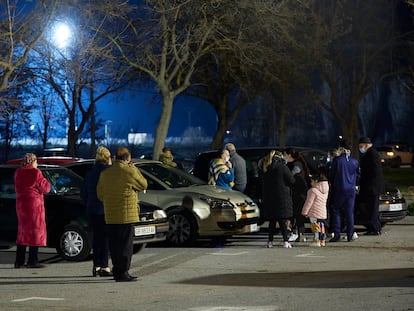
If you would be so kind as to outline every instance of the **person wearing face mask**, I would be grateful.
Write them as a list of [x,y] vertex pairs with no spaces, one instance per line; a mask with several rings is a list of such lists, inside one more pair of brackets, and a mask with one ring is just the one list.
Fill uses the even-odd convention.
[[368,222],[367,226],[368,230],[364,235],[375,235],[377,236],[381,234],[381,226],[379,218],[379,195],[384,192],[385,187],[384,182],[381,162],[378,152],[374,149],[370,137],[361,137],[359,140],[359,149],[361,154],[360,165],[361,169],[360,192],[360,200],[365,203],[366,212],[368,216]]
[[230,161],[230,155],[228,150],[224,149],[225,150],[220,150],[216,158],[211,161],[209,166],[208,183],[211,185],[215,185],[222,188],[231,190],[234,185],[234,170]]
[[351,157],[351,148],[346,141],[342,140],[341,139],[339,148],[338,148],[340,155],[334,158],[329,174],[329,178],[332,190],[332,221],[334,237],[328,242],[338,242],[340,239],[342,215],[343,214],[346,222],[347,232],[347,241],[352,242],[354,239],[354,209],[356,193],[356,183],[360,176],[360,169],[358,161],[355,158]]

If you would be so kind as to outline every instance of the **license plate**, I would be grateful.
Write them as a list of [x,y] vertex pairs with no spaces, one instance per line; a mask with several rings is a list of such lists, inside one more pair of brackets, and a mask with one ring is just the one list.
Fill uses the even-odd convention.
[[398,211],[402,210],[402,204],[400,203],[396,203],[398,204],[389,204],[388,209],[388,211]]
[[259,229],[257,224],[251,224],[250,227],[250,232],[257,232]]
[[137,227],[139,226],[135,227],[135,233],[134,231],[135,236],[140,236],[154,234],[156,233],[156,229],[155,226]]

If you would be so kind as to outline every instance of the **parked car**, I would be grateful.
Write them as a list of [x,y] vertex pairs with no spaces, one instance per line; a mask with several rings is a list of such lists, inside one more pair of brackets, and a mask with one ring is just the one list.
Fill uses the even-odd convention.
[[414,167],[414,154],[411,150],[409,146],[405,144],[391,143],[392,144],[387,144],[379,146],[376,149],[379,153],[382,165],[393,167],[391,168],[398,168],[402,165],[410,165]]
[[[231,235],[258,231],[259,211],[258,207],[251,198],[242,193],[231,190],[227,190],[212,186],[188,173],[180,169],[167,166],[158,161],[142,159],[133,159],[133,163],[138,167],[148,182],[148,190],[139,193],[140,202],[151,203],[161,208],[167,213],[170,225],[167,239],[170,244],[177,245],[189,244],[199,237],[219,237],[224,238]],[[67,167],[81,174],[93,165],[94,160],[84,160],[76,163],[66,164]]]
[[[80,188],[84,179],[65,168],[53,165],[39,165],[38,167],[51,184],[51,192],[45,195],[45,202],[47,233],[48,237],[47,246],[54,247],[62,258],[72,261],[81,261],[87,258],[91,251],[91,233],[88,223],[85,206],[80,197]],[[15,244],[17,232],[17,218],[15,208],[16,195],[14,191],[14,171],[19,166],[11,165],[0,165],[0,244],[9,246]],[[142,203],[140,211],[140,222],[135,223],[134,252],[138,251],[145,246],[145,243],[161,241],[165,240],[169,225],[165,211],[150,204]]]
[[[65,156],[45,156],[43,157],[37,157],[37,160],[38,164],[62,165],[68,163],[75,162],[81,160],[81,158]],[[4,164],[11,165],[17,165],[21,164],[22,159],[20,158],[18,159],[13,159],[9,160]]]
[[[261,184],[258,173],[257,166],[259,160],[270,152],[271,149],[281,149],[277,147],[258,147],[254,148],[238,148],[237,151],[246,161],[247,177],[247,186],[245,192],[249,197],[253,198],[260,208],[262,201]],[[380,196],[380,204],[379,208],[381,225],[385,225],[388,222],[403,219],[407,214],[407,204],[399,189],[394,185],[386,183],[386,192]],[[318,149],[294,147],[303,155],[312,173],[320,166],[326,164],[327,153]],[[209,151],[199,154],[195,162],[193,174],[203,180],[207,181],[209,163],[213,158],[217,151]],[[355,210],[355,223],[361,225],[367,224],[367,219],[364,204],[358,202],[358,198]]]

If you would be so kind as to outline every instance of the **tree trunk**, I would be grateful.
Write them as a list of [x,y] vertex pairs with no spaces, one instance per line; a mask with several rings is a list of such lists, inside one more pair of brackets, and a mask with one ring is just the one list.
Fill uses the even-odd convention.
[[158,160],[161,152],[166,140],[170,123],[172,114],[174,98],[174,95],[170,93],[166,94],[163,94],[163,102],[162,109],[156,132],[153,149],[153,159]]

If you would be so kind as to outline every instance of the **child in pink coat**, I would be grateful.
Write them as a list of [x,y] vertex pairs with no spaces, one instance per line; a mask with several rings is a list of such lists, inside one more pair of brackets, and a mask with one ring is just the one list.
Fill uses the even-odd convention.
[[313,242],[310,246],[325,246],[326,237],[325,230],[325,224],[324,222],[327,218],[327,202],[329,190],[329,184],[326,177],[322,174],[323,175],[315,175],[311,176],[311,188],[307,191],[307,195],[306,200],[302,209],[302,215],[309,218],[311,225],[311,229],[314,234],[314,238]]

